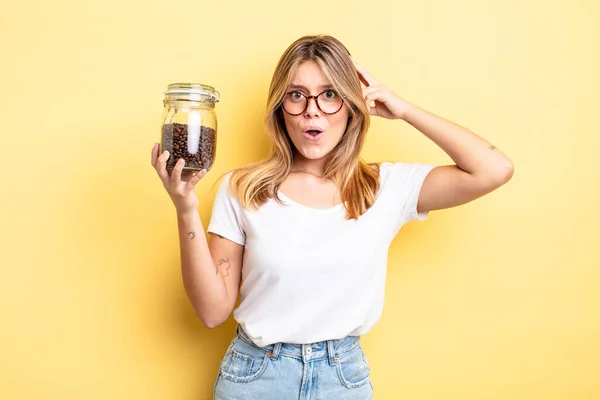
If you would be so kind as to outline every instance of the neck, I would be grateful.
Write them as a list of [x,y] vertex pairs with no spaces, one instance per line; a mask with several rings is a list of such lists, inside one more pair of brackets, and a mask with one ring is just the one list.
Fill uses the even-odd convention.
[[323,174],[317,174],[309,171],[305,169],[304,170],[300,169],[298,169],[292,168],[291,173],[297,172],[306,173],[314,176],[318,178],[324,178]]
[[326,159],[313,160],[307,159],[296,153],[292,165],[291,172],[302,172],[310,174],[320,178],[323,178],[325,170]]

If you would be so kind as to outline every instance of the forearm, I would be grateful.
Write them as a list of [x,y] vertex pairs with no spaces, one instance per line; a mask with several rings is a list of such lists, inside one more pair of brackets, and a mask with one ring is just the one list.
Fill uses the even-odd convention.
[[228,312],[225,308],[228,303],[225,283],[223,277],[219,272],[210,252],[200,217],[198,212],[186,215],[177,215],[179,234],[181,264],[183,281],[186,293],[196,313],[202,322],[207,326],[221,320],[224,314]]
[[477,177],[484,179],[494,179],[503,180],[512,174],[512,162],[494,146],[476,134],[452,122],[428,112],[414,105],[410,104],[405,113],[403,119],[421,132],[445,151],[459,168]]

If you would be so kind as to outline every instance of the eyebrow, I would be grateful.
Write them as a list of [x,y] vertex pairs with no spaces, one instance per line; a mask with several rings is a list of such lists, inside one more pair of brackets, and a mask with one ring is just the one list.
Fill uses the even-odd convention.
[[[308,90],[309,89],[302,85],[292,84],[291,86],[290,84],[290,89],[304,89],[308,91]],[[333,88],[333,85],[329,84],[326,84],[318,86],[319,89],[329,88]]]

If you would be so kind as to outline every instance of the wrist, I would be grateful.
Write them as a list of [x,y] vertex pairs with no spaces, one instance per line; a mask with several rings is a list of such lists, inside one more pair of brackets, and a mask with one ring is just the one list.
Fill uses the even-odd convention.
[[410,123],[411,119],[414,115],[414,113],[417,109],[418,108],[414,105],[410,103],[406,102],[401,118],[403,120],[406,122]]

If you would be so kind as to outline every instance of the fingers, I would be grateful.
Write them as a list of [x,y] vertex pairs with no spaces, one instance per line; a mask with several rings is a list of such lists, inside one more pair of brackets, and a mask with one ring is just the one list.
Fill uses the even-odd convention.
[[189,180],[186,184],[186,190],[193,190],[196,184],[205,176],[207,172],[205,168],[191,178]]
[[377,110],[377,104],[372,105],[376,100],[380,100],[384,98],[386,93],[385,92],[384,87],[380,86],[373,87],[367,87],[362,90],[364,100],[370,115],[378,115]]
[[360,65],[352,58],[351,58],[356,69],[359,74],[359,77],[362,83],[366,86],[378,85],[379,83],[365,68]]
[[[158,156],[156,161],[155,168],[161,180],[165,186],[166,188],[168,185],[169,177],[167,172],[166,169],[166,163],[169,156],[170,155],[168,151],[164,151],[160,156]],[[156,152],[158,155],[158,148]]]
[[171,187],[173,188],[177,188],[181,182],[181,175],[183,168],[185,164],[185,160],[181,157],[176,163],[171,174]]
[[204,169],[194,175],[193,171],[182,171],[185,165],[185,161],[182,157],[178,160],[174,167],[170,177],[166,169],[166,164],[170,155],[168,151],[164,151],[159,157],[159,146],[156,142],[152,150],[151,159],[151,163],[156,170],[165,187],[178,188],[182,181],[186,183],[184,186],[186,190],[193,189],[196,184],[206,175],[207,171]]
[[151,154],[151,164],[155,169],[158,157],[158,143],[155,143],[152,149]]
[[372,94],[380,93],[383,93],[384,91],[384,87],[380,86],[370,86],[372,87],[363,88],[362,91],[363,98],[367,98],[365,97]]
[[371,104],[378,98],[377,93],[369,93],[371,94],[367,94],[364,98],[368,111],[370,115],[378,115],[377,110],[377,104],[373,105]]

